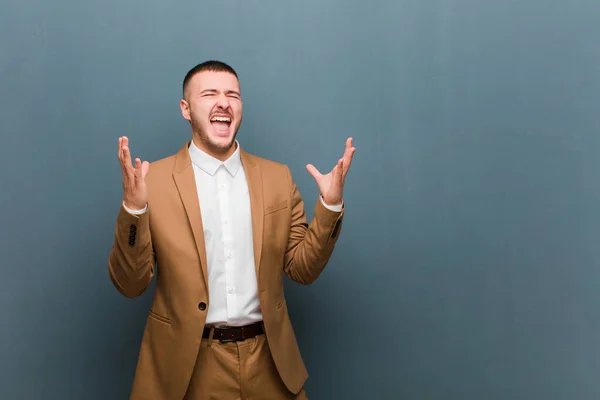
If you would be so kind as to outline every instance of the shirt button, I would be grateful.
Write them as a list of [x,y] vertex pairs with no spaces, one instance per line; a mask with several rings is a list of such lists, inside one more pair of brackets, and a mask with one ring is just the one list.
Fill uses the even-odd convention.
[[228,288],[228,293],[231,294],[234,292],[233,288]]
[[206,309],[206,304],[204,302],[200,302],[198,306],[199,309],[203,311]]

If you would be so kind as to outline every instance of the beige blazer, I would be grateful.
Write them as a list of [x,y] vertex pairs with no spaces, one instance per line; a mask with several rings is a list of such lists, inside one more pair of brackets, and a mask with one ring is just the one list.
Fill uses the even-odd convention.
[[[139,216],[130,215],[122,206],[117,217],[115,239],[108,260],[109,277],[119,292],[130,298],[142,295],[156,274],[157,280],[152,304],[147,317],[131,395],[134,400],[171,400],[183,398],[193,370],[210,302],[208,295],[207,265],[199,203],[191,160],[188,151],[189,142],[174,155],[151,163],[146,179],[148,194],[148,212]],[[307,224],[303,201],[287,166],[249,154],[241,150],[241,161],[248,180],[251,206],[254,250],[260,302],[266,334],[274,361],[283,381],[292,393],[298,393],[308,377],[289,316],[283,289],[283,273],[296,282],[308,285],[317,279],[328,261],[339,236],[344,212],[332,212],[317,201],[312,222]]]

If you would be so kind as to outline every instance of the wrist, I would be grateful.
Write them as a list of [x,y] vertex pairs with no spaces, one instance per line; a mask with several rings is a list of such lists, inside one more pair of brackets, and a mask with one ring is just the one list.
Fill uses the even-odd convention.
[[131,210],[138,211],[144,210],[146,206],[146,202],[145,202],[142,204],[136,203],[138,202],[131,201],[127,199],[124,199],[123,202],[124,206],[127,208]]
[[342,198],[334,198],[328,197],[321,195],[321,199],[322,199],[324,203],[330,206],[340,206],[344,203],[343,202]]

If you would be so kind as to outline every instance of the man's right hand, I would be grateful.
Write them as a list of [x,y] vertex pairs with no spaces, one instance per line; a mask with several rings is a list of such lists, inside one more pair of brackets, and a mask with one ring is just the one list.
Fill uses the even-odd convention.
[[149,165],[148,161],[141,162],[139,158],[135,158],[135,168],[132,164],[127,137],[120,137],[118,140],[119,144],[118,151],[118,156],[121,165],[123,180],[124,202],[125,206],[133,210],[141,210],[145,208],[148,200],[147,191],[145,180],[146,175],[149,169]]

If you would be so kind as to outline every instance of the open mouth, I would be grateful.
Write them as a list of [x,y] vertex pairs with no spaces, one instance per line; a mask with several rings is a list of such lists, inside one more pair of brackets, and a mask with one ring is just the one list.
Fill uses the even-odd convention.
[[227,116],[222,116],[214,115],[216,116],[211,117],[210,121],[212,126],[219,132],[227,132],[231,123],[231,117]]

